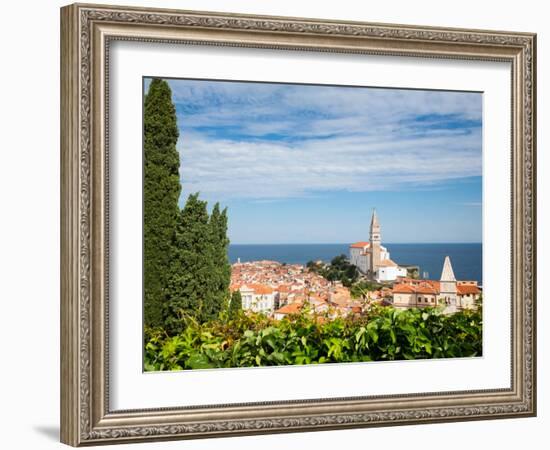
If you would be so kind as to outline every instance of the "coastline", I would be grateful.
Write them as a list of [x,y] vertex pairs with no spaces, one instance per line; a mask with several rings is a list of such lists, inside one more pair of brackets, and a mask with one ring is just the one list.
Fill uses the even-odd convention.
[[[482,286],[483,270],[482,243],[406,243],[400,244],[384,243],[394,260],[399,264],[420,266],[420,271],[428,273],[426,278],[439,277],[444,257],[450,255],[458,278],[476,280]],[[245,262],[269,260],[290,264],[305,264],[310,260],[329,262],[333,258],[341,254],[349,256],[349,244],[230,244],[229,249],[229,257],[231,265],[238,261]]]

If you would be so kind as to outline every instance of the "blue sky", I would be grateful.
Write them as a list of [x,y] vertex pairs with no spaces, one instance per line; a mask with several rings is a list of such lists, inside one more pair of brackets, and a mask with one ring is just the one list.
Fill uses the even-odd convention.
[[482,94],[476,93],[236,82],[170,79],[169,83],[172,89],[180,130],[178,145],[181,160],[182,206],[190,193],[199,191],[210,206],[217,201],[228,210],[230,240],[235,244],[258,243],[346,243],[368,239],[368,230],[372,208],[376,208],[382,225],[382,240],[389,243],[414,242],[482,242]]

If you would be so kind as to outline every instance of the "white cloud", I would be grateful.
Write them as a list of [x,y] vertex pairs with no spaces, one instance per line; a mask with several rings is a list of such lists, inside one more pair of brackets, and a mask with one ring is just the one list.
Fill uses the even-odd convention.
[[326,88],[249,83],[171,82],[174,98],[179,107],[179,120],[182,131],[178,145],[181,156],[181,175],[184,192],[200,191],[206,197],[218,199],[243,198],[261,200],[317,195],[327,191],[364,191],[420,188],[455,179],[481,175],[481,94],[380,89]]
[[338,138],[306,141],[290,144],[279,142],[254,142],[205,139],[199,136],[189,137],[180,144],[182,185],[187,192],[199,191],[208,196],[222,199],[233,198],[262,198],[301,197],[332,190],[364,191],[400,189],[427,185],[453,179],[481,175],[481,160],[477,143],[480,134],[476,133],[468,136],[444,136],[396,140],[389,139]]

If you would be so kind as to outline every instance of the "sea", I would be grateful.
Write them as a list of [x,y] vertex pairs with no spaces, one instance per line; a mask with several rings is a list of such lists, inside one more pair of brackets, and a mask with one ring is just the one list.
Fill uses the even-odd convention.
[[[457,280],[475,280],[482,286],[482,243],[419,243],[397,244],[383,243],[390,253],[391,259],[401,265],[415,265],[420,267],[420,278],[439,280],[445,256],[450,257],[454,272]],[[245,262],[264,260],[270,260],[290,264],[305,264],[309,261],[321,260],[327,262],[339,255],[343,254],[349,257],[349,244],[231,244],[229,248],[229,257],[231,264],[238,261]]]

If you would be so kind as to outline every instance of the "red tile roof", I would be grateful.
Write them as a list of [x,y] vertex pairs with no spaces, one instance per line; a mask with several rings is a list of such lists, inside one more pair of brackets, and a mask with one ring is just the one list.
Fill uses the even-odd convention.
[[420,294],[428,294],[437,295],[439,292],[439,282],[436,287],[435,282],[428,280],[424,280],[416,284],[408,284],[402,283],[394,285],[393,289],[393,293],[406,293],[411,294],[415,293]]
[[320,306],[328,304],[326,303],[328,302],[324,299],[320,297],[316,296],[311,296],[306,300],[314,306]]
[[275,289],[278,290],[279,292],[283,292],[286,293],[290,292],[290,287],[287,285],[280,285]]
[[368,242],[360,241],[362,242],[357,242],[350,245],[350,248],[362,248],[370,246],[370,243]]
[[415,287],[411,285],[407,284],[404,284],[400,283],[402,284],[397,284],[393,286],[393,290],[392,288],[393,293],[415,293]]
[[419,281],[409,277],[407,277],[400,276],[396,278],[402,283],[409,284],[413,284],[413,282],[417,281]]
[[292,303],[286,305],[275,311],[275,313],[282,314],[298,314],[301,308],[301,305],[297,303]]
[[473,294],[475,295],[480,293],[480,288],[479,290],[478,286],[472,285],[464,285],[458,284],[457,287],[457,293],[460,295],[468,295]]
[[251,285],[247,285],[253,290],[255,294],[264,295],[271,294],[273,293],[273,289],[271,287],[261,284],[249,284]]
[[430,294],[435,295],[439,293],[439,290],[437,290],[433,287],[431,283],[423,283],[425,284],[421,284],[416,287],[416,292],[420,294]]
[[404,284],[412,286],[416,286],[428,284],[432,286],[435,290],[439,292],[440,290],[440,282],[435,280],[413,279],[414,278],[402,277],[398,277],[400,284]]

